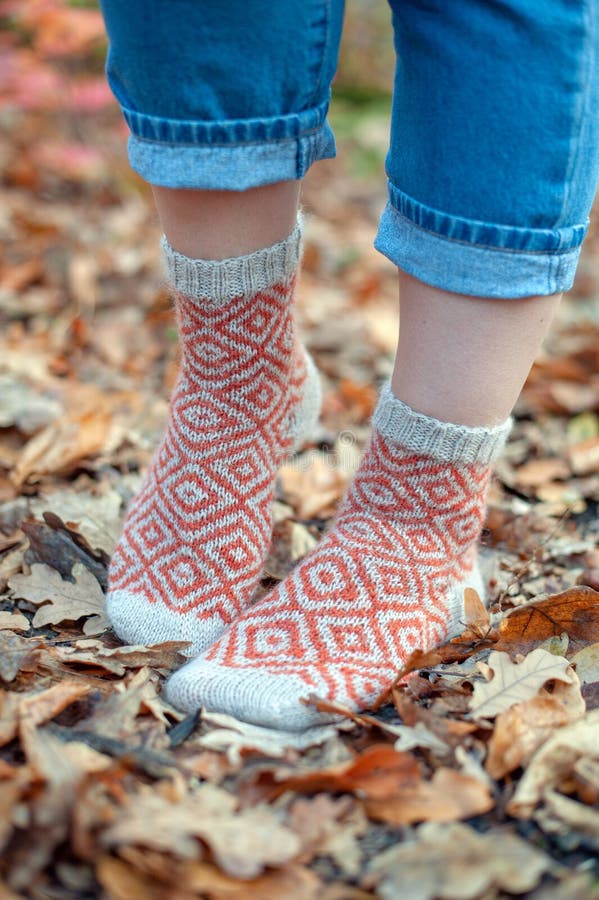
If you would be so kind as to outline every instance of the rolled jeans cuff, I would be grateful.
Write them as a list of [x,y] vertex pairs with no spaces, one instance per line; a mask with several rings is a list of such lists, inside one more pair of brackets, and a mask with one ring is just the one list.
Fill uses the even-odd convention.
[[389,184],[389,200],[382,215],[375,243],[376,248],[402,270],[428,284],[450,292],[473,296],[508,299],[555,294],[567,290],[572,286],[582,243],[589,223],[552,229],[520,228],[465,219],[444,213],[419,203]]
[[328,103],[299,113],[270,118],[213,122],[168,120],[121,108],[131,131],[128,146],[129,161],[133,169],[151,184],[172,188],[233,190],[239,191],[281,181],[301,179],[315,161],[336,156],[335,138],[326,118]]

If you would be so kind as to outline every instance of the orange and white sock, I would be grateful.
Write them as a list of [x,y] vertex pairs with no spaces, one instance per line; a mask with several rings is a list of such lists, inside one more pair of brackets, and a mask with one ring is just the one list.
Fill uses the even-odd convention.
[[372,438],[332,530],[271,594],[241,615],[210,649],[175,673],[167,684],[167,698],[174,705],[189,711],[202,707],[262,725],[296,731],[324,720],[321,714],[299,702],[311,693],[358,709],[366,707],[386,687],[414,648],[430,649],[461,629],[464,588],[471,585],[484,594],[476,562],[476,545],[481,532],[492,463],[500,453],[512,421],[490,428],[453,425],[418,413],[395,397],[386,385],[374,416]]
[[191,641],[187,654],[197,654],[210,645],[249,602],[257,584],[271,540],[271,505],[277,468],[311,430],[320,411],[319,375],[296,336],[292,305],[301,241],[300,224],[286,240],[252,254],[222,261],[192,260],[174,251],[165,240],[163,246],[168,276],[174,291],[182,354],[181,369],[171,400],[167,430],[125,519],[124,530],[111,561],[107,610],[115,632],[126,643],[150,644],[170,640]]

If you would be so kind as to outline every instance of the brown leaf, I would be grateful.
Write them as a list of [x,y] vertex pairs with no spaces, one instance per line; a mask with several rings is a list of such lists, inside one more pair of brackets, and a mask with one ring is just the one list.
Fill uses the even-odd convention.
[[232,765],[237,765],[245,751],[252,750],[275,758],[285,756],[290,747],[301,751],[337,738],[337,730],[334,725],[315,726],[302,732],[280,731],[246,723],[225,714],[203,711],[202,716],[202,723],[213,727],[194,741],[196,745],[209,749],[226,752],[227,758]]
[[[183,864],[180,882],[185,890],[189,890],[193,898],[204,897],[214,900],[246,900],[253,897],[260,900],[282,900],[287,897],[291,900],[325,900],[324,887],[315,873],[301,866],[293,864],[287,865],[259,876],[251,881],[232,878],[222,873],[212,864],[205,862],[191,862]],[[344,900],[352,900],[352,894],[344,895]]]
[[25,632],[30,630],[30,622],[23,614],[16,610],[12,611],[0,611],[0,630],[8,630],[20,632]]
[[415,841],[399,843],[374,858],[371,863],[366,884],[377,884],[377,896],[387,900],[403,897],[413,900],[476,900],[483,896],[494,896],[493,888],[519,894],[534,889],[543,874],[551,869],[552,864],[550,858],[530,844],[508,832],[494,830],[486,835],[481,835],[468,826],[456,823],[445,825],[427,823],[418,829]]
[[529,762],[535,752],[556,729],[566,725],[572,720],[558,699],[551,696],[536,696],[527,701],[515,704],[498,715],[488,747],[488,755],[485,766],[490,775],[497,780],[504,777],[507,773],[524,766]]
[[102,855],[98,861],[96,869],[96,874],[99,882],[112,900],[165,900],[164,887],[159,884],[150,876],[142,873],[126,862],[108,855]]
[[106,647],[101,641],[93,639],[85,639],[74,642],[72,646],[59,646],[50,648],[50,653],[64,664],[69,665],[96,667],[121,676],[129,669],[149,667],[172,670],[182,665],[184,658],[181,652],[190,642],[169,641],[147,647],[142,645],[130,645],[114,648]]
[[589,644],[599,642],[599,593],[587,587],[576,587],[543,600],[524,605],[516,609],[503,619],[499,626],[500,638],[495,648],[512,652],[526,653],[539,643],[553,636],[559,635],[565,631],[570,637],[570,649],[575,651]]
[[15,693],[0,690],[0,747],[12,741],[18,732],[18,723],[19,695]]
[[437,665],[442,661],[442,657],[438,650],[432,650],[424,651],[420,649],[414,649],[388,688],[385,689],[374,702],[371,708],[375,712],[385,703],[390,699],[394,688],[408,675],[417,670],[425,667]]
[[542,459],[534,459],[518,467],[515,478],[516,486],[521,487],[536,488],[548,482],[551,482],[556,479],[567,479],[570,474],[568,466],[562,458],[558,457],[551,457]]
[[37,649],[40,645],[40,641],[23,638],[9,631],[0,631],[0,680],[9,683],[15,679],[20,670],[35,667],[40,655]]
[[169,852],[181,858],[201,859],[201,847],[196,839],[201,838],[210,848],[219,867],[227,874],[241,878],[257,877],[268,866],[276,866],[287,862],[297,855],[300,845],[298,837],[281,823],[275,812],[267,805],[260,805],[241,811],[236,810],[237,802],[231,794],[214,786],[205,784],[188,792],[175,803],[150,790],[143,790],[130,799],[129,807],[123,810],[115,823],[102,835],[102,844],[107,847],[135,844]]
[[112,412],[107,408],[82,414],[70,413],[54,421],[28,441],[20,455],[11,475],[15,487],[20,487],[27,482],[37,482],[44,474],[67,474],[79,465],[83,459],[99,454],[107,444],[112,424]]
[[589,438],[568,447],[567,452],[568,459],[573,472],[577,475],[587,475],[599,471],[599,436],[594,436]]
[[474,686],[474,691],[469,703],[469,710],[478,718],[492,718],[514,704],[534,697],[542,686],[549,680],[559,680],[571,683],[573,679],[573,670],[568,673],[569,663],[567,659],[553,655],[542,649],[538,648],[526,656],[520,664],[514,664],[507,653],[492,651],[489,657],[488,666],[494,674],[490,681],[477,681]]
[[42,771],[47,772],[47,768],[43,764],[38,751],[38,745],[35,735],[36,728],[43,723],[50,721],[64,709],[87,694],[92,690],[91,686],[80,682],[70,681],[64,681],[40,692],[33,692],[20,695],[19,700],[19,731],[22,746],[30,762],[34,763]]
[[14,575],[8,583],[16,596],[27,600],[40,606],[33,620],[34,627],[42,627],[49,624],[58,624],[64,622],[73,622],[83,617],[91,617],[82,625],[85,634],[99,634],[111,627],[106,614],[104,595],[96,579],[84,565],[78,563],[73,566],[72,574],[75,582],[63,580],[55,570],[44,564],[32,564],[30,575]]
[[368,799],[365,804],[368,815],[373,819],[395,825],[405,825],[424,821],[451,822],[488,812],[495,804],[488,787],[479,780],[451,769],[442,767],[435,770],[431,780],[403,784],[389,792],[388,796]]
[[350,762],[319,771],[311,771],[288,776],[277,780],[279,791],[294,790],[299,792],[316,793],[321,791],[338,792],[351,792],[370,798],[384,798],[397,789],[399,785],[418,781],[420,777],[420,766],[416,759],[410,754],[394,750],[391,746],[384,744],[376,744],[369,747]]
[[509,813],[519,818],[529,818],[537,804],[543,801],[546,792],[558,787],[565,780],[570,778],[578,761],[587,758],[594,761],[599,761],[599,709],[590,712],[582,719],[558,730],[542,745],[532,759],[517,787],[516,791],[507,808]]
[[577,674],[582,684],[591,684],[599,681],[599,642],[586,646],[571,657],[570,662],[575,665]]

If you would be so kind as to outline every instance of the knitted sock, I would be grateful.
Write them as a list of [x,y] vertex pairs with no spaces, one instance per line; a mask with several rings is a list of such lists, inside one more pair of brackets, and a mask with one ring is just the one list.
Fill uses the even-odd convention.
[[312,693],[357,709],[367,706],[389,683],[414,648],[430,649],[461,629],[464,587],[471,586],[484,593],[476,562],[476,545],[482,526],[492,461],[498,456],[509,432],[510,421],[493,428],[469,427],[445,423],[413,411],[385,388],[374,416],[372,438],[333,529],[269,596],[246,611],[205,654],[183,666],[168,682],[166,694],[171,704],[190,711],[202,706],[266,726],[296,731],[325,720],[322,715],[299,701]]
[[107,608],[114,630],[124,642],[145,644],[173,640],[190,640],[189,656],[205,649],[248,604],[260,576],[271,539],[271,506],[276,469],[315,424],[320,405],[318,377],[312,362],[297,339],[291,310],[301,237],[299,224],[286,240],[247,256],[221,261],[191,260],[176,252],[163,240],[168,275],[174,289],[182,356],[179,376],[172,396],[167,431],[127,515],[123,532],[111,562]]

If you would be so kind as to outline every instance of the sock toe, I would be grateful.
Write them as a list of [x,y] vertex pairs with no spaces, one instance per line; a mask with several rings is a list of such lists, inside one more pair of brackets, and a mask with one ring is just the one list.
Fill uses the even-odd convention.
[[175,614],[162,602],[151,603],[143,594],[124,589],[110,591],[106,598],[106,608],[113,630],[122,642],[127,645],[141,645],[148,646],[169,641],[189,641],[189,646],[181,650],[182,656],[193,657],[203,652],[220,634],[226,626],[225,622],[209,620],[202,628],[198,628],[198,618],[195,612]]
[[214,661],[199,657],[188,663],[172,675],[166,685],[164,692],[168,703],[191,714],[201,708],[227,714],[246,722],[265,727],[294,732],[336,721],[339,717],[318,712],[314,707],[301,703],[313,690],[298,676],[285,676],[283,691],[281,676],[252,668],[231,668]]

